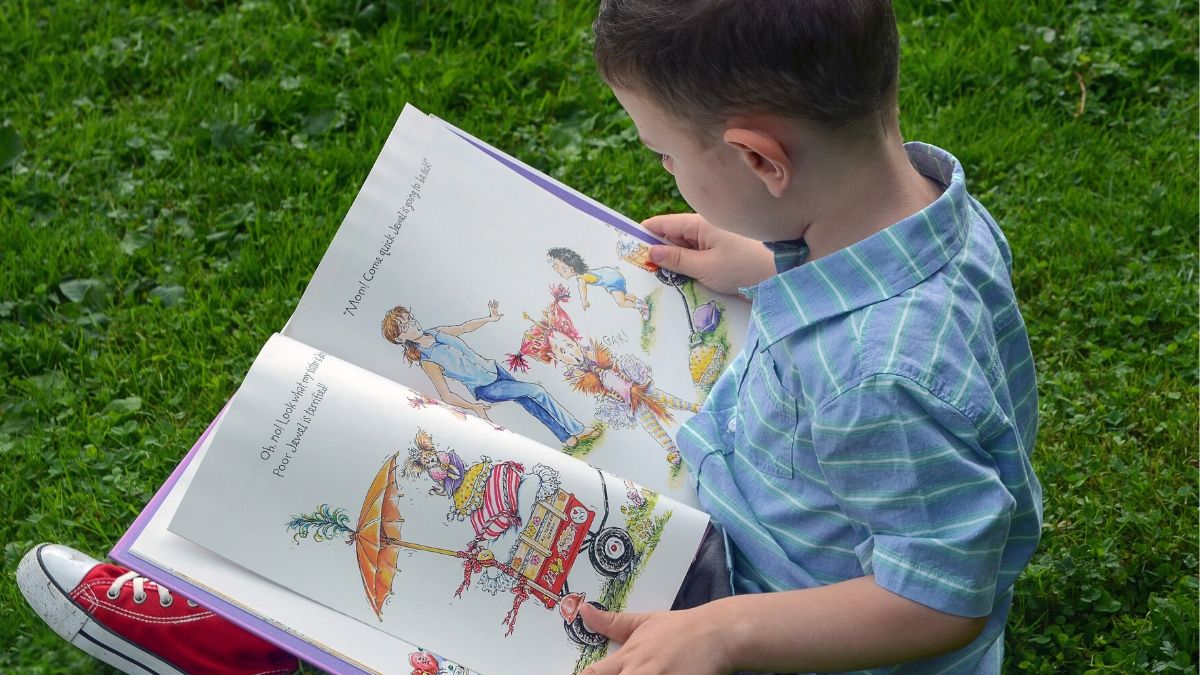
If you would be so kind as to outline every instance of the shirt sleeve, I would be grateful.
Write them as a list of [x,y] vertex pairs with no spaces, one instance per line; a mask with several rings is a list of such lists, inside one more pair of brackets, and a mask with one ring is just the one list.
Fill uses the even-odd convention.
[[898,595],[943,612],[970,617],[990,615],[1002,558],[1016,501],[1004,485],[991,455],[980,445],[978,428],[963,414],[914,381],[899,375],[873,375],[818,409],[813,418],[813,440],[819,466],[845,513],[865,531],[866,540],[855,549],[865,573],[873,574],[877,584]]

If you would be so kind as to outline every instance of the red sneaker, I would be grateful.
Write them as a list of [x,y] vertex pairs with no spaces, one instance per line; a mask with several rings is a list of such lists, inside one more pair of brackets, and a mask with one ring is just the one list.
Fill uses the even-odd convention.
[[124,568],[100,562],[68,547],[43,543],[26,553],[17,569],[17,582],[31,608],[59,635],[92,656],[124,672],[137,675],[198,673],[256,675],[291,673],[298,668],[297,658],[189,601],[174,597],[167,589]]

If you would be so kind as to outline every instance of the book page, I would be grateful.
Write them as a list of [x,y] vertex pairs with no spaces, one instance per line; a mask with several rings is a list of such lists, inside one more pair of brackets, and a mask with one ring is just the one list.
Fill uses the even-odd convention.
[[570,673],[603,656],[608,644],[577,619],[578,605],[592,601],[614,610],[642,611],[669,607],[703,534],[708,517],[681,504],[568,457],[481,418],[469,415],[305,344],[277,335],[268,342],[233,400],[170,525],[169,530],[285,588],[365,624],[449,658],[469,669],[492,673]]
[[441,122],[407,106],[285,330],[285,334],[452,405],[465,414],[483,418],[688,503],[696,504],[673,439],[679,424],[697,411],[713,381],[743,338],[749,309],[740,299],[714,296],[692,281],[661,271],[647,259],[649,235],[568,191],[548,192],[549,180],[452,131]]
[[436,669],[428,665],[425,670],[452,675],[467,675],[468,671],[450,659],[434,654],[351,618],[276,584],[265,582],[262,578],[208,550],[170,532],[166,529],[212,441],[210,434],[197,447],[192,461],[187,464],[175,487],[163,500],[140,535],[132,542],[128,550],[136,559],[125,559],[124,564],[213,610],[224,607],[224,617],[267,639],[273,639],[294,650],[307,662],[335,672],[347,672],[351,667],[363,672],[410,675],[418,664],[436,664]]

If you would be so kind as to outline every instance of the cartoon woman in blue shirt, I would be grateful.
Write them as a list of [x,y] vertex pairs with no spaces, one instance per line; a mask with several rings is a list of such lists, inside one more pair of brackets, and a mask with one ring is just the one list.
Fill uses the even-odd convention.
[[[502,318],[495,300],[488,303],[489,315],[456,325],[423,328],[406,306],[397,306],[388,311],[382,321],[381,331],[385,339],[404,348],[404,355],[409,364],[418,363],[430,379],[443,402],[469,410],[490,421],[487,412],[492,403],[514,401],[548,428],[567,449],[599,436],[600,432],[595,426],[587,428],[562,407],[540,384],[517,380],[494,360],[480,356],[459,337]],[[476,401],[469,401],[448,389],[447,378],[457,381],[466,387]]]
[[625,278],[616,267],[603,267],[589,268],[578,253],[568,248],[557,247],[549,250],[547,254],[553,268],[563,279],[576,278],[579,287],[581,306],[585,311],[591,306],[588,297],[588,286],[594,286],[606,290],[620,307],[637,309],[643,321],[649,321],[649,307],[647,303],[628,292]]

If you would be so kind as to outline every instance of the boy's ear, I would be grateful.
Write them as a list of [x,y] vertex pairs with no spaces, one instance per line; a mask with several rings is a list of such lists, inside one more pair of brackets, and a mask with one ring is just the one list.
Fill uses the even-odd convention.
[[747,128],[727,128],[723,135],[724,142],[738,151],[742,159],[746,164],[764,184],[773,197],[781,197],[790,184],[794,171],[790,158],[780,142],[771,134]]

